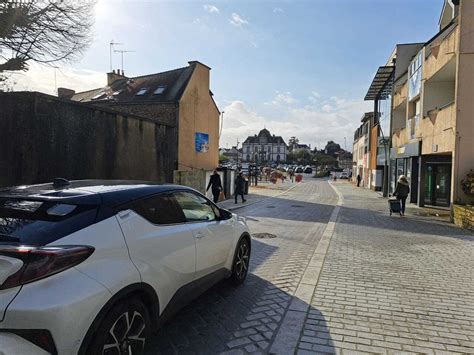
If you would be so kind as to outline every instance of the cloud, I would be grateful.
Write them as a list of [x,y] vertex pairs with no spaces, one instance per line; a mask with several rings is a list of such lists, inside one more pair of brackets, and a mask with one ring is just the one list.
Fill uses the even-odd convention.
[[275,7],[274,9],[273,7],[273,12],[276,13],[283,13],[284,11],[283,9],[279,7]]
[[[11,81],[15,82],[14,86],[14,90],[19,91],[37,91],[53,95],[56,95],[55,88],[55,69],[51,67],[32,63],[29,70],[24,73],[20,73],[12,74]],[[72,89],[78,92],[106,86],[106,73],[83,69],[74,69],[67,67],[61,67],[56,69],[56,83],[57,87],[64,87]]]
[[243,18],[237,13],[232,13],[230,20],[229,20],[231,24],[237,27],[241,27],[242,25],[249,24],[249,22]]
[[241,101],[234,101],[228,104],[223,110],[225,111],[222,135],[220,142],[220,146],[235,145],[237,140],[242,143],[248,136],[256,134],[265,127],[273,134],[282,136],[287,143],[290,136],[296,136],[303,143],[308,144],[319,149],[323,148],[328,140],[333,140],[344,147],[344,137],[346,137],[347,149],[352,150],[353,133],[360,124],[360,118],[364,112],[370,110],[370,104],[361,100],[354,100],[337,98],[320,106],[303,106],[297,105],[281,107],[278,113],[278,119],[272,119],[261,115]]
[[220,10],[215,6],[213,5],[209,5],[207,4],[203,6],[204,10],[210,13],[219,14],[220,14]]
[[321,96],[318,92],[314,91],[312,91],[310,97],[309,95],[308,99],[312,104],[316,104],[318,103]]
[[284,105],[290,105],[294,104],[298,102],[292,95],[291,92],[282,92],[276,91],[276,95],[272,101],[271,102],[267,102],[266,105],[271,105],[275,106]]

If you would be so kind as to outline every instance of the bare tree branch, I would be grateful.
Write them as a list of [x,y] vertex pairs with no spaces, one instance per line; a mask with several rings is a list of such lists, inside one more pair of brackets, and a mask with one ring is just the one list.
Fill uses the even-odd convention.
[[28,69],[27,62],[32,61],[43,63],[52,63],[77,59],[89,46],[90,31],[93,21],[92,13],[96,0],[0,0],[0,72],[24,70]]

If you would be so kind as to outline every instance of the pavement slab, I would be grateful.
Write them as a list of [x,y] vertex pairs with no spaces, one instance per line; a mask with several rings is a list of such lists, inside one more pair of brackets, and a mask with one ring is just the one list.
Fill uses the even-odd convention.
[[155,335],[147,347],[147,354],[313,354],[317,353],[356,354],[376,353],[385,354],[423,353],[432,354],[474,353],[474,235],[440,220],[412,214],[404,218],[388,214],[386,200],[376,193],[341,182],[329,183],[322,179],[307,179],[302,183],[282,189],[267,189],[257,196],[252,190],[248,200],[255,196],[254,203],[239,207],[235,212],[246,217],[252,234],[269,233],[277,237],[261,239],[253,238],[250,272],[245,283],[236,288],[223,281],[205,293],[181,311]]

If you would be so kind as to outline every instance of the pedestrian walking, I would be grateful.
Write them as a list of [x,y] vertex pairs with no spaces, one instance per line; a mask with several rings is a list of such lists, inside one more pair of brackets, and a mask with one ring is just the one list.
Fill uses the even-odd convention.
[[397,183],[395,191],[393,195],[399,200],[401,204],[401,208],[400,215],[404,216],[405,212],[406,200],[410,192],[409,183],[405,175],[400,175],[400,176]]
[[235,180],[235,204],[239,203],[237,201],[238,195],[240,195],[242,199],[242,202],[246,202],[246,200],[244,197],[244,192],[245,180],[244,180],[242,172],[240,171],[238,174],[237,178]]
[[213,199],[214,203],[217,203],[219,199],[219,196],[222,190],[223,190],[220,176],[217,171],[217,169],[214,169],[213,173],[210,178],[206,191],[206,192],[211,188],[213,196]]
[[359,187],[360,186],[361,178],[360,174],[358,174],[356,178],[357,182],[357,187]]

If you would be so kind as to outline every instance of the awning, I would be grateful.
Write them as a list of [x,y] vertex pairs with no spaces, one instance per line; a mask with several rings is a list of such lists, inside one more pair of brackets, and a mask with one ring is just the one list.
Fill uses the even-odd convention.
[[[369,101],[375,100],[377,98],[381,99],[385,99],[391,94],[392,88],[392,84],[389,80],[394,72],[395,68],[394,66],[382,66],[378,68],[378,69],[376,74],[366,95],[364,100]],[[387,86],[387,82],[389,82]]]

